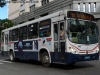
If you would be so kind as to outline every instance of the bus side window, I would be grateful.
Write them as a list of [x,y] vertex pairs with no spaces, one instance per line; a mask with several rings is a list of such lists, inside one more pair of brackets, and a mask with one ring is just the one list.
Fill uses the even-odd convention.
[[27,39],[27,26],[26,26],[24,27],[23,28],[23,35],[22,33],[23,37],[23,41],[25,39]]
[[28,26],[28,38],[30,39],[39,37],[38,36],[38,23],[35,23]]
[[33,28],[32,30],[33,25],[29,25],[28,28],[28,39],[32,39],[32,34]]
[[27,39],[27,26],[26,26],[19,28],[19,40],[23,40]]
[[12,41],[17,41],[18,39],[18,27],[17,29],[13,29],[12,32],[12,37],[13,35]]
[[22,37],[22,32],[23,32],[22,28],[19,28],[19,40],[20,40],[24,39]]
[[49,37],[51,34],[51,19],[46,19],[48,20],[41,21],[39,25],[39,37]]
[[38,36],[38,23],[34,23],[33,26],[33,33],[31,34],[33,34],[32,38],[37,38]]
[[54,24],[54,41],[57,41],[58,39],[58,28],[57,24]]
[[65,39],[64,32],[64,22],[61,22],[60,25],[60,37],[61,41],[63,39]]
[[55,40],[54,45],[55,55],[56,53],[55,57],[57,60],[58,56],[57,54],[58,50],[58,41],[57,43],[58,39],[58,24],[54,24],[53,27],[54,25],[54,42]]
[[12,41],[12,31],[10,29],[9,34],[9,41]]

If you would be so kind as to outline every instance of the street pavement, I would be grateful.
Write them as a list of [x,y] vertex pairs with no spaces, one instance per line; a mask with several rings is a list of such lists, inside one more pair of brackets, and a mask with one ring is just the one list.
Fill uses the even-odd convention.
[[43,67],[41,63],[36,61],[24,61],[26,60],[15,62],[10,62],[7,58],[0,56],[0,75],[100,75],[100,60],[91,61],[79,62],[74,65],[75,66],[71,66],[56,64],[52,64],[52,66],[48,68],[44,67]]

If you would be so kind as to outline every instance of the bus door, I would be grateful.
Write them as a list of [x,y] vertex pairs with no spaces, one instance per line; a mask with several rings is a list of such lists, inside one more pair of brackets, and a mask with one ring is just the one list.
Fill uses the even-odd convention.
[[[6,52],[7,53],[8,49],[8,34],[5,34],[5,44],[4,42],[5,48],[4,49]],[[6,55],[7,55],[7,54],[6,54]]]
[[53,27],[54,25],[53,29],[54,27],[54,58],[55,62],[62,62],[62,60],[65,60],[65,22],[63,21],[59,22],[54,23]]

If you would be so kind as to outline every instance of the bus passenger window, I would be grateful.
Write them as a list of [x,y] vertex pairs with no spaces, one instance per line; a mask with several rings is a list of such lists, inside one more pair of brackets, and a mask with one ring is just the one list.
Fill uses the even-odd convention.
[[32,34],[33,30],[30,24],[28,27],[28,39],[32,39]]
[[10,29],[9,34],[9,41],[12,41],[12,31]]
[[28,38],[30,39],[39,37],[38,36],[38,23],[35,23],[28,26]]
[[27,39],[27,26],[23,27],[23,40],[26,39]]
[[18,39],[18,27],[17,29],[13,29],[12,32],[12,37],[13,35],[12,41],[17,41]]
[[39,25],[39,36],[42,37],[49,37],[51,34],[51,20],[50,19],[46,19],[48,20],[41,21]]
[[19,40],[23,40],[27,39],[27,26],[23,26],[25,27],[21,27],[19,30]]
[[34,23],[33,26],[33,34],[32,32],[33,37],[31,38],[37,38],[38,36],[38,23]]
[[43,37],[43,31],[41,31],[40,36]]
[[22,30],[23,32],[22,28],[19,28],[19,40],[20,40],[24,39],[22,37]]
[[60,38],[61,40],[65,38],[64,33],[64,22],[61,22],[60,25]]
[[57,24],[54,24],[54,41],[57,41],[58,39],[58,28]]

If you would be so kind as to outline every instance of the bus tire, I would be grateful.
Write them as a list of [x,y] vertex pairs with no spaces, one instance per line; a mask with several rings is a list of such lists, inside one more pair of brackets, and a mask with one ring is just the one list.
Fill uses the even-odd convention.
[[50,65],[50,60],[49,56],[47,52],[44,52],[42,55],[42,59],[41,62],[42,60],[42,65],[45,67],[49,67]]
[[10,61],[13,62],[15,61],[14,54],[12,50],[9,55]]

